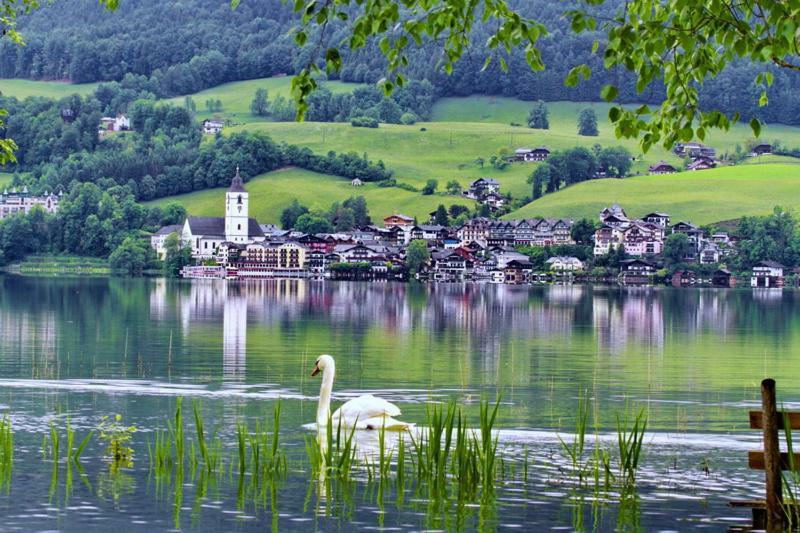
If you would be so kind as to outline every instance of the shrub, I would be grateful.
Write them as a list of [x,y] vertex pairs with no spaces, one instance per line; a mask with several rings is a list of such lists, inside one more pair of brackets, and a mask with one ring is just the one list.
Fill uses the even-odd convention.
[[418,121],[418,117],[414,113],[410,112],[405,112],[407,113],[403,113],[400,119],[401,124],[406,125],[413,125]]
[[379,122],[374,118],[362,116],[360,117],[353,117],[351,120],[351,125],[354,127],[379,128]]

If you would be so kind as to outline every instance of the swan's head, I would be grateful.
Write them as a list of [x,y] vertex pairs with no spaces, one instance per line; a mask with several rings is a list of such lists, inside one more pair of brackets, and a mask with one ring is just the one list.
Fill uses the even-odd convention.
[[312,377],[317,375],[318,373],[323,372],[328,368],[333,368],[335,365],[333,357],[329,355],[325,354],[317,358],[314,368],[311,374]]

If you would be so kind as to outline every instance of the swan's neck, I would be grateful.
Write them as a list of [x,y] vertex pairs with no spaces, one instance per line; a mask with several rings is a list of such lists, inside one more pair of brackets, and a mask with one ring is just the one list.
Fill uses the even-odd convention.
[[317,412],[317,424],[321,426],[327,425],[330,415],[330,404],[333,382],[334,382],[335,368],[332,363],[328,365],[323,372],[321,388]]

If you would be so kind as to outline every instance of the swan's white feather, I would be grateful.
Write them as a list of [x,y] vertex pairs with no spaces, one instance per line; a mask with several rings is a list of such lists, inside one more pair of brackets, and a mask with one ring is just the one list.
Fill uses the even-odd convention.
[[334,423],[341,418],[346,426],[353,427],[379,429],[383,426],[387,428],[403,426],[409,426],[392,418],[401,415],[401,411],[395,404],[369,394],[365,394],[351,400],[342,405],[332,416]]

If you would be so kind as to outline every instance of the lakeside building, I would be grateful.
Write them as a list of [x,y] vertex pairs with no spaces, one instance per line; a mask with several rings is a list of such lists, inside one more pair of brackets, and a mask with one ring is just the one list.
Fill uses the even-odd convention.
[[46,191],[43,195],[39,196],[30,194],[26,186],[21,191],[14,188],[10,191],[6,188],[0,196],[0,220],[14,216],[18,214],[28,214],[33,208],[38,206],[48,213],[53,213],[57,212],[63,193],[56,194]]

